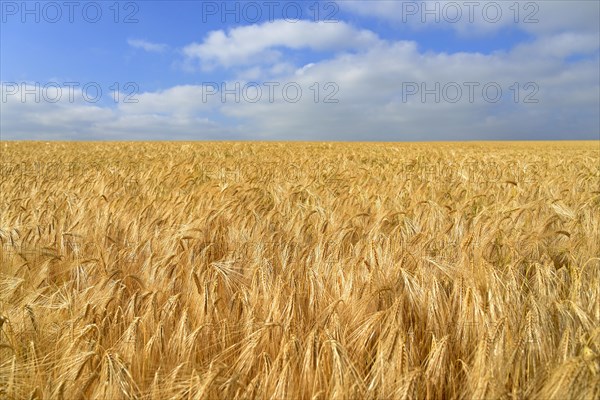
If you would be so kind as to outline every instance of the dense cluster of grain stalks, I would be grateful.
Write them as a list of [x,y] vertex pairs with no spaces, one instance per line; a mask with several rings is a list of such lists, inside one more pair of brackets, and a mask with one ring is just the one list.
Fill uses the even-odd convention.
[[124,398],[155,399],[251,398],[262,399],[600,399],[600,157],[598,143],[559,143],[419,144],[66,143],[1,143],[0,208],[0,399],[115,399]]

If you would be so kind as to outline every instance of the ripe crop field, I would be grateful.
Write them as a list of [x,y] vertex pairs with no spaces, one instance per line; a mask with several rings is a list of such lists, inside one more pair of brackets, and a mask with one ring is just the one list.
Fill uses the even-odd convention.
[[413,143],[59,143],[1,143],[0,232],[0,399],[36,399],[209,399],[600,399],[600,151],[598,142]]

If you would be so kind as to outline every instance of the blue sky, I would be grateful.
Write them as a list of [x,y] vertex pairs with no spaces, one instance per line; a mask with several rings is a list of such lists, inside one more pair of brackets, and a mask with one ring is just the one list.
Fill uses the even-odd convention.
[[388,140],[599,139],[600,79],[599,1],[476,1],[354,1],[188,1],[26,2],[0,1],[0,79],[2,86],[0,126],[2,139],[77,140]]

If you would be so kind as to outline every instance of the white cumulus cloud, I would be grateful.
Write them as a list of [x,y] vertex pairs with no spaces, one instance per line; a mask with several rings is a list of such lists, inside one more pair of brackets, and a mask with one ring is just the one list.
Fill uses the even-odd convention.
[[233,28],[228,31],[218,30],[210,32],[202,43],[191,43],[182,50],[185,55],[190,61],[198,61],[202,66],[207,67],[221,66],[226,67],[241,65],[254,64],[258,61],[275,62],[281,58],[281,53],[276,49],[283,48],[296,50],[309,49],[320,51],[335,51],[353,49],[362,49],[375,44],[379,41],[377,35],[368,30],[358,29],[344,22],[335,23],[315,22],[302,20],[292,24],[282,19],[257,25],[252,25]]

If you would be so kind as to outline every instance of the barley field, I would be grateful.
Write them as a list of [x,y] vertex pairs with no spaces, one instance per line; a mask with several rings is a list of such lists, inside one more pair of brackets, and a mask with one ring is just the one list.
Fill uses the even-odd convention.
[[600,399],[600,147],[598,142],[398,143],[123,143],[1,142],[0,207],[0,399]]

